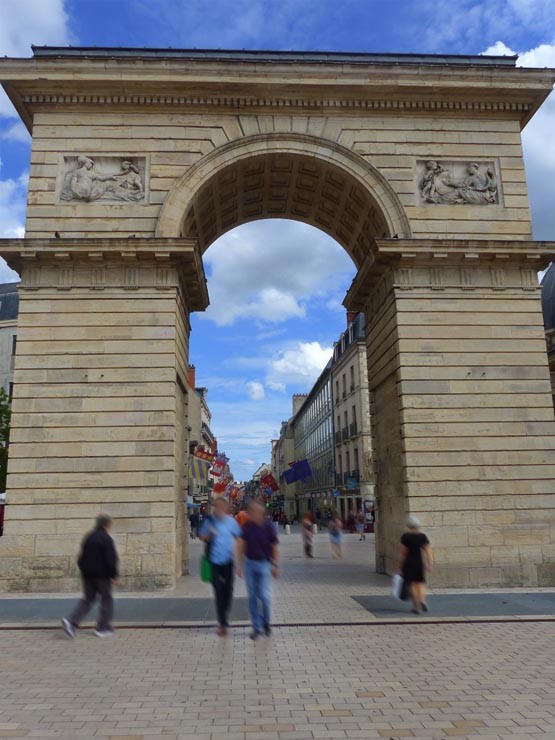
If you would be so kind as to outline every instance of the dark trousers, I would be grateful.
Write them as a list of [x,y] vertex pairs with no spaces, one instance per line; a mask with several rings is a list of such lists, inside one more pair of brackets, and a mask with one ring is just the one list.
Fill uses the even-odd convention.
[[68,619],[77,628],[92,607],[97,595],[100,597],[100,608],[97,629],[100,631],[111,630],[111,624],[113,613],[113,603],[111,579],[107,578],[95,578],[83,577],[83,597],[78,603],[76,607]]
[[233,561],[222,565],[212,564],[213,585],[215,596],[218,623],[223,626],[228,626],[228,619],[232,601],[234,580],[234,572]]

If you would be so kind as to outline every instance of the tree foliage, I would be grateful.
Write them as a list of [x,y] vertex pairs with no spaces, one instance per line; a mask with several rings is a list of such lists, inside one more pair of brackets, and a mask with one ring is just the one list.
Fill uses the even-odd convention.
[[10,429],[11,408],[8,395],[4,389],[0,387],[0,492],[6,491],[7,466],[8,448]]

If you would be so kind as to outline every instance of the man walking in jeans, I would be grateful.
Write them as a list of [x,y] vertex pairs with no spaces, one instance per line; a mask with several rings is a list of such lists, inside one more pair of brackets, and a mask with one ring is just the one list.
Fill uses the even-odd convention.
[[237,522],[228,512],[228,503],[225,498],[221,497],[215,500],[213,507],[214,515],[206,518],[199,533],[199,538],[208,544],[208,558],[212,567],[212,581],[215,597],[218,622],[218,635],[224,637],[227,633],[229,624],[228,619],[232,601],[234,580],[233,559],[236,538],[240,536],[240,528]]
[[248,594],[249,610],[253,629],[250,638],[255,641],[264,631],[267,637],[271,635],[271,605],[272,577],[277,579],[279,570],[279,542],[275,527],[271,521],[265,519],[265,509],[260,503],[251,503],[249,510],[250,519],[243,528],[238,548],[238,573],[241,577],[244,573]]
[[100,598],[100,608],[99,617],[95,634],[99,637],[108,637],[114,633],[111,624],[113,613],[112,582],[116,582],[118,578],[118,558],[113,540],[109,533],[113,521],[107,516],[102,514],[97,517],[95,529],[87,535],[82,544],[78,565],[82,575],[84,595],[70,616],[62,619],[62,626],[67,635],[73,638],[79,625],[90,610],[98,594]]

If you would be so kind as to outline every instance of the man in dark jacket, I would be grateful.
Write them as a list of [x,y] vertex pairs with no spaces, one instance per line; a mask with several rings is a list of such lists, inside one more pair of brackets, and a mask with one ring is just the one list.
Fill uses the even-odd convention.
[[78,565],[82,575],[84,595],[70,616],[62,619],[62,626],[67,635],[73,638],[79,625],[91,608],[98,594],[100,598],[100,606],[99,617],[95,634],[99,637],[107,637],[113,634],[111,623],[113,612],[112,583],[118,580],[118,558],[113,540],[109,533],[112,523],[110,517],[101,514],[97,517],[96,528],[85,537],[78,560]]

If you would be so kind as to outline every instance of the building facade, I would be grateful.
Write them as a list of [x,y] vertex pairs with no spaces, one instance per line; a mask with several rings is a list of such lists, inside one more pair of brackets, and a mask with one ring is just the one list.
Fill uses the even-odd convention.
[[297,516],[296,486],[292,485],[288,486],[283,478],[283,474],[295,460],[295,447],[294,430],[291,417],[288,421],[281,422],[280,435],[273,446],[272,465],[272,473],[280,488],[279,492],[276,496],[283,505],[283,511],[289,521],[293,521]]
[[542,308],[550,374],[553,400],[555,408],[555,263],[554,261],[544,275],[542,281]]
[[8,283],[0,285],[0,385],[11,399],[13,387],[13,377],[17,338],[17,326],[19,307],[18,283]]
[[364,506],[364,502],[374,501],[374,489],[370,411],[365,336],[365,323],[364,314],[360,313],[356,314],[348,313],[348,326],[334,345],[331,375],[333,399],[334,437],[335,457],[335,489],[341,493],[337,498],[335,507],[340,513],[343,519],[347,519],[350,511],[356,515]]
[[305,481],[299,481],[294,484],[297,504],[297,512],[299,516],[306,512],[315,512],[331,508],[332,504],[334,480],[334,452],[331,379],[331,359],[292,419],[294,446],[294,460],[299,461],[305,459],[309,462],[313,475]]
[[190,365],[188,371],[188,389],[187,398],[189,442],[188,489],[188,497],[195,503],[205,503],[209,500],[214,484],[213,476],[208,475],[205,481],[196,480],[193,476],[190,459],[197,448],[213,453],[217,451],[217,441],[210,427],[212,416],[207,402],[208,389],[204,387],[196,387],[196,369],[194,365]]

